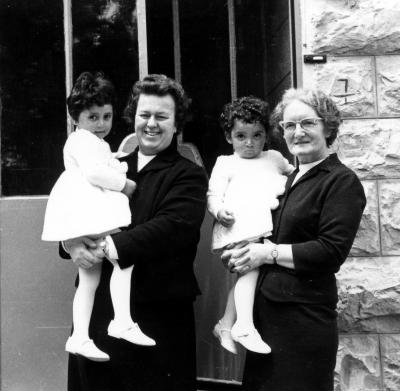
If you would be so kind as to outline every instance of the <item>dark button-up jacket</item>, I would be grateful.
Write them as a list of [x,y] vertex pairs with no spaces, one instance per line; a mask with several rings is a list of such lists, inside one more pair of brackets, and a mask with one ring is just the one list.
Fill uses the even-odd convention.
[[168,148],[160,153],[137,173],[137,151],[123,159],[128,163],[127,177],[136,181],[137,188],[130,203],[132,214],[132,222],[130,226],[119,233],[112,235],[119,257],[118,263],[122,269],[134,265],[132,281],[132,292],[136,301],[144,301],[192,298],[200,292],[193,271],[193,265],[200,236],[200,229],[205,212],[208,180],[204,170],[192,162],[184,158],[177,152],[174,141]]
[[332,155],[306,173],[291,187],[297,171],[290,176],[287,183],[285,193],[280,201],[280,205],[274,216],[274,241],[278,244],[292,244],[294,270],[284,268],[279,266],[265,266],[260,282],[262,294],[273,300],[312,303],[328,302],[337,303],[337,292],[335,274],[347,257],[355,238],[366,202],[363,188],[355,173],[340,162],[336,154]]

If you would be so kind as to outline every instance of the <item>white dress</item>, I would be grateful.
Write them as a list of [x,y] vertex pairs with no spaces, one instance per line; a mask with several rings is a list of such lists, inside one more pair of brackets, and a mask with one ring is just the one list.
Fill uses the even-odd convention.
[[213,252],[223,249],[227,245],[245,240],[250,241],[269,236],[273,228],[272,224],[271,209],[275,209],[278,205],[277,197],[284,193],[287,176],[295,169],[278,151],[270,150],[261,152],[259,157],[251,159],[242,158],[236,154],[218,157],[210,178],[208,194],[208,209],[215,219],[220,208],[225,208],[233,212],[235,223],[230,227],[223,227],[219,222],[215,221],[211,247]]
[[58,179],[50,193],[46,209],[42,236],[42,240],[51,241],[60,241],[85,235],[100,234],[111,231],[119,227],[128,226],[131,222],[131,215],[128,197],[121,192],[126,182],[127,162],[122,163],[113,157],[108,143],[86,130],[78,129],[68,137],[63,150],[65,170]]

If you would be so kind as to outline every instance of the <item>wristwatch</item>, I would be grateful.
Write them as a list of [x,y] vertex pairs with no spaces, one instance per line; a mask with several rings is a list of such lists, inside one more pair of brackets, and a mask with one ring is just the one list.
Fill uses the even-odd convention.
[[106,258],[109,259],[109,248],[108,243],[105,237],[101,244],[101,247]]
[[272,250],[271,251],[271,255],[273,262],[273,264],[277,264],[277,259],[279,255],[278,251],[277,246],[274,246]]

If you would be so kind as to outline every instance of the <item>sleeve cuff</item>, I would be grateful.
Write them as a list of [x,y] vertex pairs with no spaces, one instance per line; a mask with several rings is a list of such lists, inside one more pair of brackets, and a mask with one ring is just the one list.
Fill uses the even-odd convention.
[[117,250],[113,240],[112,239],[110,235],[107,235],[105,238],[106,244],[106,248],[108,249],[107,253],[108,251],[107,255],[110,260],[117,260],[119,259]]
[[69,251],[67,247],[66,246],[64,241],[61,241],[61,246],[64,251],[68,254],[69,254]]

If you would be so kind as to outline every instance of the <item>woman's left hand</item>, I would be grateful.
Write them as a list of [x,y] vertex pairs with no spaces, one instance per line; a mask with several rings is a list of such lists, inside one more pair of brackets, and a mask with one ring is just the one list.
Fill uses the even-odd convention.
[[271,259],[269,259],[269,244],[257,243],[249,243],[244,246],[223,251],[221,258],[226,266],[231,272],[235,272],[241,274],[246,273],[254,269],[259,267],[264,264],[271,264],[273,263]]

